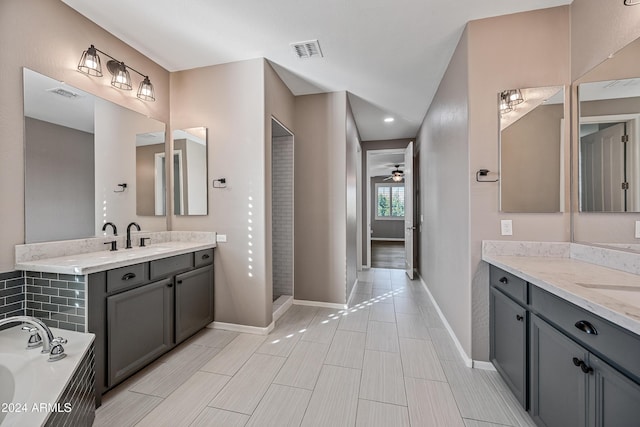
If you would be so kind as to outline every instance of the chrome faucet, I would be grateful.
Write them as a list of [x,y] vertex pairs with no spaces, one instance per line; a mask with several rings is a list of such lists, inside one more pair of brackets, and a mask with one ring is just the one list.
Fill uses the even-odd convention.
[[37,348],[41,344],[43,348],[41,353],[49,353],[50,355],[48,361],[54,361],[59,360],[65,357],[64,348],[61,346],[68,341],[60,337],[55,338],[47,325],[42,321],[34,317],[22,316],[14,316],[4,319],[0,319],[0,326],[11,323],[25,323],[32,326],[23,328],[24,329],[32,333],[28,342],[27,348]]
[[125,249],[130,249],[132,248],[131,241],[131,227],[134,226],[136,227],[139,232],[141,229],[139,225],[135,222],[131,222],[128,226],[127,229],[126,244]]
[[115,236],[119,235],[117,233],[117,228],[115,224],[111,222],[107,222],[103,225],[102,230],[102,231],[106,231],[106,228],[109,226],[111,226],[113,230],[113,235]]

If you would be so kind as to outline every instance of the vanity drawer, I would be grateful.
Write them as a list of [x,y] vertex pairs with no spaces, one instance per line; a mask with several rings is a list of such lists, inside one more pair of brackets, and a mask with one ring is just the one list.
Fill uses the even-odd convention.
[[165,277],[188,270],[189,269],[193,268],[194,262],[193,260],[194,254],[191,253],[180,255],[157,260],[150,262],[150,279],[153,280]]
[[638,358],[640,354],[640,337],[596,315],[542,289],[531,285],[531,307],[540,316],[556,326],[565,334],[582,344],[594,353],[606,359],[611,363],[634,377],[635,381],[640,382],[640,365]]
[[148,263],[143,263],[119,268],[107,271],[107,280],[106,287],[107,293],[112,293],[127,289],[143,284],[148,281]]
[[211,264],[213,261],[213,248],[202,250],[194,253],[194,258],[195,268]]
[[491,265],[490,268],[490,284],[517,301],[523,305],[527,305],[527,282],[522,279],[495,266]]

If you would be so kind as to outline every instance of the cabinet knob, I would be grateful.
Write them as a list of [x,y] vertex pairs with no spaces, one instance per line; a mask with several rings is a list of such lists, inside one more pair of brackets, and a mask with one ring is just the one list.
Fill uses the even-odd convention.
[[507,277],[503,277],[499,279],[499,282],[503,284],[508,284],[508,281]]
[[173,287],[173,283],[169,283],[168,285],[167,283],[167,287],[172,288]]
[[182,284],[184,282],[181,280],[177,280],[178,285],[179,284]]
[[210,257],[210,255],[208,254],[203,254],[202,257],[203,260],[209,259]]
[[129,272],[131,273],[125,273],[127,274],[123,275],[121,280],[123,281],[127,281],[132,279],[136,277],[135,273]]
[[519,321],[523,321],[524,317],[523,316],[518,314],[517,316],[516,314],[516,319]]
[[582,370],[583,373],[588,374],[592,373],[593,372],[593,368],[587,365],[586,364],[585,362],[581,360],[576,357],[575,356],[572,360],[574,365],[578,367]]
[[583,320],[581,320],[575,323],[575,327],[584,332],[588,334],[594,335],[598,335],[598,333],[594,326],[587,321]]

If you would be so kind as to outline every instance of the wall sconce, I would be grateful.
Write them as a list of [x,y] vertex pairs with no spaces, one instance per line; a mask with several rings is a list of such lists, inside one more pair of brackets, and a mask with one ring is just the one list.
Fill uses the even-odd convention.
[[107,68],[112,75],[111,85],[122,90],[132,90],[132,83],[129,71],[130,69],[144,78],[140,84],[137,93],[138,98],[145,101],[155,101],[154,88],[150,81],[149,77],[113,57],[107,53],[98,49],[92,44],[88,49],[83,52],[81,59],[78,65],[78,71],[92,76],[99,77],[103,77],[101,61],[98,52],[110,58],[107,64]]
[[499,93],[499,108],[500,114],[505,114],[514,110],[516,105],[523,103],[525,101],[520,90],[518,89],[512,89],[508,90],[505,90]]

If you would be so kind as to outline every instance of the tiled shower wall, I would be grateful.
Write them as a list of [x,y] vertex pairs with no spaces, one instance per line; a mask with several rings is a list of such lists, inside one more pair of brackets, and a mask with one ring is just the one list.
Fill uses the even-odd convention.
[[24,277],[22,271],[14,271],[12,272],[0,273],[0,320],[8,317],[25,315],[25,294]]
[[274,297],[282,295],[293,295],[293,184],[294,180],[293,169],[293,137],[279,137],[273,138],[272,151],[272,227],[273,293]]

